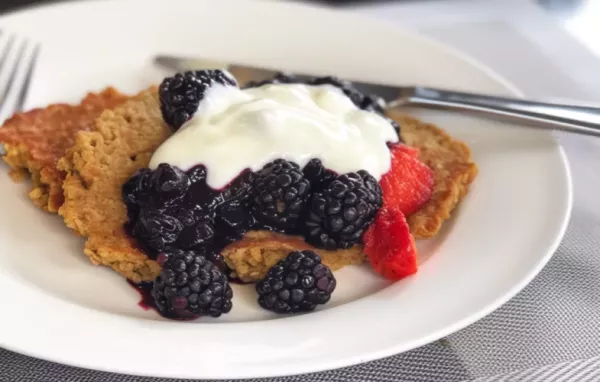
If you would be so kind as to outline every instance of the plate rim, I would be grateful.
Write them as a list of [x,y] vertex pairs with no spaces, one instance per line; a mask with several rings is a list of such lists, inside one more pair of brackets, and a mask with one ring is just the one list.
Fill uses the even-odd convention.
[[[498,308],[512,298],[532,280],[550,260],[563,239],[570,221],[573,205],[573,187],[571,170],[568,159],[563,148],[553,135],[551,138],[559,152],[564,169],[567,182],[566,188],[567,206],[558,235],[550,245],[546,254],[528,274],[517,284],[502,296],[491,302],[477,312],[455,323],[421,338],[408,346],[389,347],[376,352],[372,352],[367,355],[357,356],[351,359],[345,358],[336,363],[330,362],[325,366],[297,372],[284,373],[280,372],[248,375],[228,374],[224,376],[205,376],[201,378],[212,378],[219,379],[234,378],[271,377],[293,375],[323,371],[370,361],[413,349],[455,332],[479,320]],[[510,94],[521,97],[522,93],[517,87],[486,65],[459,50],[411,30],[396,27],[386,26],[390,30],[417,38],[438,49],[456,57],[475,69],[479,70]],[[48,8],[79,6],[92,6],[96,3],[106,2],[103,0],[95,0],[84,3],[69,0],[33,6],[29,9],[16,9],[0,17],[0,21],[7,17],[32,12],[43,12]],[[89,364],[63,359],[47,354],[39,354],[29,349],[23,349],[16,346],[7,346],[3,342],[2,347],[32,357],[77,367],[90,368]],[[176,378],[178,376],[170,373],[162,375],[141,373],[130,370],[118,370],[113,367],[102,368],[94,366],[95,370],[133,375]],[[289,3],[286,6],[324,10],[325,8]],[[376,20],[372,21],[352,14],[346,13],[343,17],[353,17],[362,21],[377,24]],[[61,300],[57,300],[85,309],[92,309],[87,307],[82,307],[68,301]],[[198,378],[183,373],[180,378]]]

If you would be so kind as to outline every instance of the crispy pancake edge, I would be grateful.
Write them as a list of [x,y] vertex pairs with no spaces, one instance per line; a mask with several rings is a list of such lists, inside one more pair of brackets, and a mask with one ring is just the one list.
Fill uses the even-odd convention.
[[127,278],[135,282],[154,280],[160,271],[159,265],[147,257],[144,252],[137,247],[135,241],[125,232],[124,225],[127,220],[126,208],[121,198],[121,187],[134,172],[140,168],[147,167],[153,151],[170,135],[170,130],[162,120],[156,88],[152,88],[141,93],[114,110],[106,110],[96,120],[93,131],[78,132],[75,143],[58,163],[58,167],[67,173],[63,186],[65,201],[59,211],[67,226],[87,238],[84,251],[93,263],[109,266]]
[[420,210],[408,217],[408,222],[413,236],[417,239],[425,239],[435,236],[439,231],[446,220],[450,218],[453,211],[467,194],[470,186],[478,174],[478,166],[473,162],[470,149],[466,144],[453,138],[442,129],[432,124],[421,121],[405,114],[394,112],[389,115],[400,124],[403,138],[408,145],[419,149],[419,159],[429,166],[434,171],[434,187],[432,197]]
[[64,173],[56,168],[56,163],[64,154],[74,139],[77,131],[91,129],[95,118],[101,114],[104,109],[113,107],[122,102],[128,97],[109,87],[98,93],[89,93],[78,105],[62,104],[54,104],[44,108],[37,108],[21,113],[17,113],[7,120],[0,129],[0,142],[4,144],[6,152],[2,159],[11,167],[10,176],[16,182],[28,177],[32,179],[32,188],[29,192],[28,196],[37,207],[49,212],[56,212],[63,201],[62,185],[64,178]]

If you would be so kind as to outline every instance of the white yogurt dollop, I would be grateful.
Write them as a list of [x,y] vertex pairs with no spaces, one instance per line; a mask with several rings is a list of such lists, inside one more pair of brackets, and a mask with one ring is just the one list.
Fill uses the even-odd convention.
[[156,150],[150,162],[150,168],[154,169],[161,163],[168,163],[185,170],[201,164],[207,167],[207,184],[213,188],[223,188],[246,168],[257,171],[273,160],[280,158],[297,163],[302,168],[313,158],[319,158],[325,167],[341,174],[364,169],[378,180],[389,170],[391,161],[386,142],[398,142],[398,137],[391,124],[384,118],[374,113],[360,110],[338,89],[329,85],[313,86],[298,84],[277,84],[242,90],[235,87],[215,85],[207,91],[195,115]]

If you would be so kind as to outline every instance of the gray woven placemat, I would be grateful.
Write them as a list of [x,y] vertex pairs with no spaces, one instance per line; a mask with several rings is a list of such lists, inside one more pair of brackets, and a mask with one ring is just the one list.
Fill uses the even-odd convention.
[[472,382],[520,382],[524,381],[531,382],[577,381],[578,382],[591,382],[600,380],[600,357],[596,357],[590,359],[567,362],[514,372],[508,374],[491,377],[478,378]]
[[[343,369],[308,375],[267,379],[252,379],[247,382],[298,382],[302,381],[337,382],[361,381],[384,382],[399,381],[398,376],[402,375],[405,381],[461,381],[470,378],[468,373],[450,347],[439,341],[429,346],[382,360]],[[104,382],[108,381],[123,382],[173,382],[182,380],[125,376],[76,368],[34,359],[0,349],[0,381],[5,382],[23,381],[65,382]]]
[[600,174],[597,170],[600,164],[600,140],[584,136],[560,135],[560,142],[569,156],[574,184],[574,204],[571,221],[566,234],[557,252],[540,274],[520,293],[499,309],[482,320],[447,338],[471,374],[475,376],[492,375],[573,360],[590,358],[600,355],[600,332],[596,324],[600,319],[600,257],[598,253],[600,246]]

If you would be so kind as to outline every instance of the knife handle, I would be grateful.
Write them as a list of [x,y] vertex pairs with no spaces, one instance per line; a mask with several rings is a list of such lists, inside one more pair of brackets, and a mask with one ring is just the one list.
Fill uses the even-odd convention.
[[540,102],[502,97],[480,95],[471,93],[450,91],[421,87],[411,88],[411,93],[402,95],[399,99],[390,103],[391,107],[400,105],[405,106],[414,105],[475,112],[502,117],[508,117],[514,121],[534,123],[538,127],[552,128],[571,132],[596,136],[600,136],[600,108],[596,107],[576,105]]

